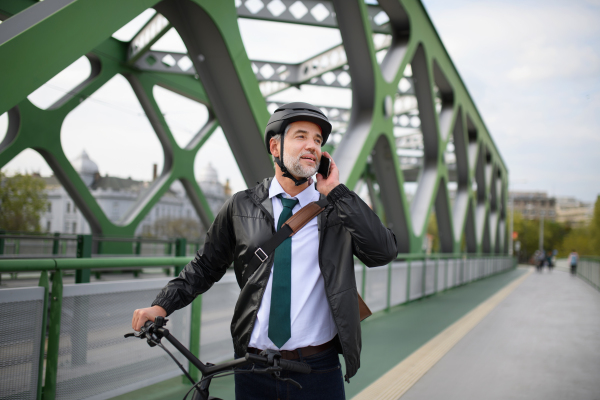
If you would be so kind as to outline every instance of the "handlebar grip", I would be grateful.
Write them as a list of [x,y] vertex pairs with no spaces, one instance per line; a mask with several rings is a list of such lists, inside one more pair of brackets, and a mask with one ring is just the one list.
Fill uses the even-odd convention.
[[144,323],[144,327],[147,328],[148,328],[155,322],[148,320]]
[[311,373],[311,367],[307,364],[302,362],[292,361],[281,359],[280,361],[280,365],[283,369],[291,371],[300,373],[307,374]]

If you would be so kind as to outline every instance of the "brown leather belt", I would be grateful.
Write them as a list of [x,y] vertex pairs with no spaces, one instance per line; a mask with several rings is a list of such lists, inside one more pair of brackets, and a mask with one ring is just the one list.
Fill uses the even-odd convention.
[[[291,360],[300,359],[300,352],[303,357],[308,357],[324,351],[328,349],[333,346],[333,341],[330,341],[323,344],[315,346],[309,346],[289,351],[290,350],[280,350],[281,358],[287,360]],[[257,349],[252,347],[248,347],[248,353],[259,354],[264,350]]]

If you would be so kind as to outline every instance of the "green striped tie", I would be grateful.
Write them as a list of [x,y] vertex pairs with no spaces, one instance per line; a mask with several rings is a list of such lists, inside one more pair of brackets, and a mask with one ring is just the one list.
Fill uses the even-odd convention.
[[[275,251],[269,323],[268,336],[277,347],[281,348],[291,338],[291,320],[290,316],[291,300],[291,266],[292,242],[290,236],[279,245]],[[295,199],[286,199],[280,195],[276,196],[282,201],[283,209],[279,217],[277,229],[279,230],[284,223],[293,215],[292,209],[299,201]]]

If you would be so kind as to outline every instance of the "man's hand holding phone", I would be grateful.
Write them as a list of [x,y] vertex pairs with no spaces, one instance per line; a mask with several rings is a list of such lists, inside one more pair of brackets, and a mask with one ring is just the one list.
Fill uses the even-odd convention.
[[316,176],[317,182],[316,188],[323,195],[327,196],[331,190],[340,184],[339,179],[339,171],[335,163],[328,152],[322,152],[321,163],[323,166],[324,158],[327,157],[330,162],[329,170],[329,174],[326,178],[323,173],[327,172],[320,167]]

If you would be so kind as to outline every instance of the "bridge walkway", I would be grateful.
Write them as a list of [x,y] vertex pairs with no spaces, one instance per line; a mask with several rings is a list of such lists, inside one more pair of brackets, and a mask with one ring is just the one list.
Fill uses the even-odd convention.
[[[425,399],[566,398],[595,399],[600,390],[600,381],[596,380],[600,362],[600,293],[580,279],[559,270],[534,274],[528,267],[509,271],[376,314],[363,323],[363,348],[360,371],[346,386],[347,399],[394,399],[403,394],[402,399]],[[181,399],[189,387],[179,377],[118,397],[114,399]],[[210,394],[227,399],[234,399],[232,376],[212,381]]]
[[600,399],[600,292],[581,279],[559,270],[550,272],[545,268],[542,273],[534,272],[476,326],[402,396],[402,400],[441,399],[451,400],[456,399]]

